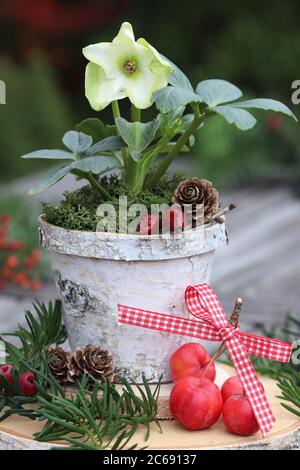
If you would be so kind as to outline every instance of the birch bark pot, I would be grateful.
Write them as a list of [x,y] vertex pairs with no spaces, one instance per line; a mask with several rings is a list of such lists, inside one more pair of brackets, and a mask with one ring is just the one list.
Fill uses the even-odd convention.
[[88,232],[68,230],[49,224],[39,217],[39,226],[41,245],[50,251],[54,277],[63,306],[64,318],[71,348],[83,347],[90,343],[98,345],[112,352],[118,373],[141,384],[143,373],[149,382],[156,383],[162,374],[164,383],[170,380],[168,364],[170,355],[184,342],[192,340],[177,335],[162,333],[117,323],[117,303],[153,310],[163,313],[189,317],[184,302],[184,293],[186,286],[209,281],[214,253],[216,249],[226,243],[226,232],[224,224],[214,224],[209,227],[186,231],[177,238],[171,235],[161,236],[149,236]]

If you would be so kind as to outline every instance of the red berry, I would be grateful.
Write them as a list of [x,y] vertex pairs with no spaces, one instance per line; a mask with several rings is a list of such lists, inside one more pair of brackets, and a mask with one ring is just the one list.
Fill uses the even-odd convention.
[[42,284],[41,280],[37,279],[36,279],[32,281],[31,282],[31,288],[33,291],[37,291],[41,289],[42,288]]
[[30,280],[26,272],[18,272],[14,278],[14,282],[21,287],[25,289],[29,289],[30,287]]
[[5,267],[2,271],[2,275],[5,280],[9,280],[11,278],[12,272],[11,268]]
[[269,116],[268,116],[266,121],[267,125],[268,128],[273,131],[279,131],[282,127],[282,120],[281,116],[280,116],[273,114]]
[[34,260],[39,261],[41,259],[42,255],[41,250],[37,249],[33,249],[31,255],[32,259],[36,259]]
[[12,384],[13,382],[13,380],[12,371],[15,370],[14,366],[10,364],[6,364],[0,367],[0,376],[4,377],[8,382]]
[[30,269],[34,268],[37,264],[37,260],[31,256],[30,256],[26,258],[25,262],[25,266],[29,269]]
[[214,381],[216,376],[215,366],[212,362],[208,369],[206,369],[211,359],[211,357],[204,347],[200,343],[191,342],[183,345],[174,352],[170,359],[170,365],[172,380],[175,381],[187,376],[192,376],[200,378],[204,376],[205,372],[205,378]]
[[20,241],[16,240],[14,241],[8,242],[7,247],[10,250],[15,251],[19,251],[23,249],[24,247],[24,243]]
[[5,214],[1,214],[0,217],[0,223],[5,224],[5,225],[9,223],[10,222],[10,218],[9,214],[3,213]]
[[159,234],[160,220],[159,216],[154,214],[150,214],[145,217],[143,217],[138,225],[137,231],[142,235],[148,235]]
[[185,214],[181,207],[171,207],[170,209],[166,211],[163,217],[162,224],[164,231],[173,233],[182,231],[186,226],[187,222]]
[[12,269],[16,268],[19,264],[19,260],[16,255],[11,255],[7,257],[6,262],[6,266]]
[[209,428],[218,420],[221,414],[223,402],[220,391],[216,385],[208,379],[192,377],[185,377],[177,382],[171,392],[170,399],[170,410],[175,419],[179,421],[186,429],[193,430],[200,430]]
[[0,239],[2,243],[6,241],[8,234],[8,229],[5,225],[4,227],[1,227],[0,232]]
[[255,434],[259,429],[259,427],[252,409],[250,403],[248,399],[245,395],[233,395],[227,399],[223,406],[223,412],[222,416],[224,425],[228,431],[234,434],[245,436]]
[[238,376],[233,376],[226,380],[223,385],[221,389],[221,392],[224,403],[230,396],[237,394],[244,395],[244,390],[241,382]]
[[34,396],[37,392],[37,388],[35,382],[35,376],[32,372],[28,371],[26,371],[20,376],[19,381],[20,386],[22,391],[25,396]]

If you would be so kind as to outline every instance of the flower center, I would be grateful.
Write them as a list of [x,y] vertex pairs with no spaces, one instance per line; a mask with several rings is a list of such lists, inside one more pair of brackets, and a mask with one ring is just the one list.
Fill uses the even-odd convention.
[[126,60],[123,65],[123,69],[125,72],[126,73],[131,74],[135,72],[137,68],[136,66],[136,62],[131,60]]

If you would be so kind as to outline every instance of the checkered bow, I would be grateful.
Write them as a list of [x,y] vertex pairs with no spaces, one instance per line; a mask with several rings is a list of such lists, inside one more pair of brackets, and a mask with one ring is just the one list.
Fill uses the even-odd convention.
[[258,378],[248,354],[252,354],[281,362],[289,362],[292,351],[292,344],[278,340],[239,331],[239,324],[236,329],[230,324],[223,308],[213,289],[207,283],[194,286],[187,286],[185,293],[185,299],[188,310],[197,320],[154,312],[122,305],[118,305],[118,322],[123,324],[132,325],[155,330],[212,341],[224,341],[238,376],[243,384],[245,393],[249,400],[261,431],[264,436],[269,432],[273,425],[275,418],[268,402],[262,385]]

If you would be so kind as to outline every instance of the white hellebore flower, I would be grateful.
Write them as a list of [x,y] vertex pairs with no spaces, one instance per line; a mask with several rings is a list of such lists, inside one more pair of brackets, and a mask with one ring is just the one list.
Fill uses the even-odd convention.
[[92,108],[97,111],[102,110],[113,101],[127,97],[138,109],[144,109],[151,106],[151,97],[153,92],[168,85],[168,77],[172,70],[172,66],[164,59],[160,55],[146,40],[141,38],[136,41],[134,35],[132,27],[130,23],[123,23],[119,32],[111,44],[105,42],[87,46],[83,51],[84,56],[90,61],[86,69],[85,89],[87,98]]

